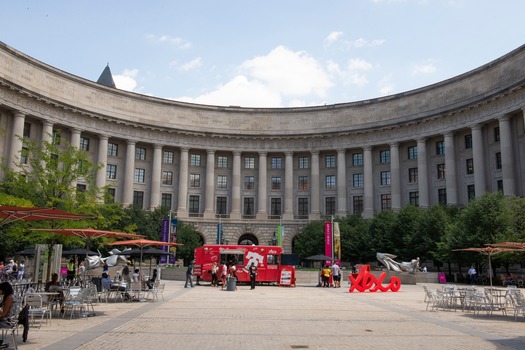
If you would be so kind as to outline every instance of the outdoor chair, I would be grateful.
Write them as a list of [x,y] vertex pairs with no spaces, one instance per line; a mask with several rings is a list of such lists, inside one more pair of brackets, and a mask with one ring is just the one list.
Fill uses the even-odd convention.
[[427,305],[426,309],[428,312],[428,309],[429,305],[433,305],[432,306],[431,310],[437,309],[441,307],[443,308],[444,306],[444,302],[443,295],[438,293],[438,291],[434,292],[427,288],[425,288],[426,294],[426,301]]
[[130,292],[132,299],[138,299],[140,300],[143,294],[143,291],[141,282],[131,282],[130,287]]
[[164,283],[160,284],[159,282],[159,284],[154,286],[154,288],[145,290],[144,292],[152,295],[152,300],[154,301],[158,301],[158,295],[160,294],[164,300],[163,294],[165,285]]
[[24,327],[22,339],[25,343],[27,340],[29,325],[29,312],[28,314],[29,306],[25,305],[20,311],[20,303],[16,303],[11,307],[14,307],[16,311],[14,314],[17,316],[12,317],[10,321],[12,324],[10,328],[1,328],[3,341],[7,340],[7,336],[9,333],[14,349],[16,350],[17,346],[15,332],[18,336],[18,331],[20,327]]
[[51,313],[49,308],[43,303],[43,299],[42,295],[38,294],[29,293],[25,295],[24,304],[28,306],[28,314],[32,325],[35,325],[35,319],[39,317],[39,323],[38,327],[40,328],[45,317],[46,319],[46,325],[51,318]]
[[515,291],[509,294],[510,298],[512,302],[512,308],[514,311],[514,319],[517,320],[520,314],[525,317],[525,298],[519,289]]
[[68,298],[64,302],[64,309],[63,318],[69,313],[71,319],[76,312],[79,317],[86,311],[87,306],[85,301],[87,288],[82,290],[78,287],[71,287],[69,293]]

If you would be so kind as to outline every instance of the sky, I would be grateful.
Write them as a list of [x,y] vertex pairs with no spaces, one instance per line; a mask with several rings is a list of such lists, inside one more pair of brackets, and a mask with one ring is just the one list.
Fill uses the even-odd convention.
[[89,80],[96,81],[108,63],[118,88],[150,96],[200,104],[249,107],[301,107],[353,102],[405,92],[445,80],[481,66],[525,44],[525,0],[340,0],[327,1],[301,0],[201,0],[104,1],[38,0],[2,0],[0,4],[1,22],[0,41],[34,58],[59,69]]

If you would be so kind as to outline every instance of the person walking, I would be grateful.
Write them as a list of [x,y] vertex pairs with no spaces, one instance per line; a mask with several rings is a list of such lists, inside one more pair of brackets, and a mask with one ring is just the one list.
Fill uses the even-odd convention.
[[222,262],[221,269],[220,268],[221,274],[222,286],[221,290],[222,288],[223,290],[226,285],[227,274],[228,268],[225,262]]
[[339,288],[340,286],[341,275],[340,272],[340,268],[336,261],[331,267],[331,271],[333,279],[334,288]]
[[21,282],[24,276],[25,270],[25,264],[24,260],[21,260],[19,265],[18,272],[18,281]]
[[188,288],[188,281],[192,289],[194,286],[192,281],[193,273],[193,267],[194,261],[192,260],[188,266],[186,273],[186,280],[184,288]]
[[252,263],[250,266],[250,289],[255,289],[255,280],[257,277],[257,267],[252,261]]
[[218,262],[213,262],[213,264],[211,270],[212,279],[211,284],[212,288],[214,286],[218,286],[218,273],[219,267],[217,263]]

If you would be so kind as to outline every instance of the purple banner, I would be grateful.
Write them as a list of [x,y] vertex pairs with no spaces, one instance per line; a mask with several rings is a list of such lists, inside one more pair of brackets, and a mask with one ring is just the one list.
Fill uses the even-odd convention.
[[[161,241],[165,242],[169,242],[169,229],[170,223],[168,219],[162,221]],[[166,255],[162,255],[160,259],[160,264],[167,264],[168,260]],[[167,251],[168,251],[169,247],[163,245],[162,250]]]

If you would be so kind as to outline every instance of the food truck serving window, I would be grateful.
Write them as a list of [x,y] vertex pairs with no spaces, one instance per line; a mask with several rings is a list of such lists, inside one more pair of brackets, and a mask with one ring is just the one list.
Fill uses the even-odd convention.
[[244,252],[246,252],[242,249],[221,249],[220,252],[220,256],[221,262],[232,263],[236,265],[243,264],[244,262]]
[[268,265],[273,264],[279,264],[279,255],[267,255],[267,263]]

